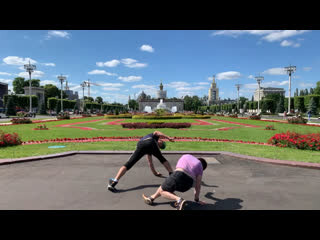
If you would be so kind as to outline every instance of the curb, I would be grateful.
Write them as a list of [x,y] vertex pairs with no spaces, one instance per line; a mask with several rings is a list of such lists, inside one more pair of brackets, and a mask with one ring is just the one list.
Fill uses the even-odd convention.
[[[246,160],[250,160],[258,162],[262,162],[271,164],[298,167],[317,169],[320,170],[320,163],[315,163],[301,162],[285,160],[280,160],[265,158],[256,157],[229,152],[221,151],[163,151],[163,154],[173,155],[174,154],[186,154],[209,155],[225,155],[242,159]],[[71,151],[67,152],[60,153],[47,155],[10,159],[0,159],[0,165],[6,165],[10,164],[27,162],[34,161],[43,160],[60,157],[70,156],[78,154],[102,154],[106,155],[111,154],[118,154],[116,155],[125,154],[132,154],[134,151]]]

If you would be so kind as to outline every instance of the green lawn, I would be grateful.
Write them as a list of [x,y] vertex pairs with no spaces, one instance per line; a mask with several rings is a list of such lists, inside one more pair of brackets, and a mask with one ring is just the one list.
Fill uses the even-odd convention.
[[[194,125],[186,130],[174,129],[145,129],[129,130],[125,129],[120,125],[105,125],[105,123],[114,121],[118,119],[105,119],[102,117],[92,117],[90,118],[76,119],[45,123],[49,130],[37,131],[32,129],[40,124],[28,124],[8,126],[0,126],[0,130],[11,133],[17,132],[23,141],[62,138],[66,137],[69,138],[107,136],[143,136],[155,130],[158,130],[170,136],[185,137],[198,137],[237,140],[260,142],[267,142],[274,134],[288,131],[294,131],[300,133],[320,133],[320,127],[316,127],[267,122],[223,117],[212,117],[212,119],[202,119],[215,125]],[[176,142],[174,143],[169,143],[166,151],[194,150],[197,151],[225,151],[254,156],[285,160],[303,161],[312,162],[320,162],[320,152],[263,146],[234,143],[206,142]],[[43,155],[61,152],[77,150],[134,150],[137,142],[97,142],[95,143],[52,143],[9,147],[0,149],[1,154],[0,158],[17,158],[21,157]],[[57,125],[96,120],[101,120],[96,122],[79,124],[74,126],[90,127],[96,130],[84,130],[75,128],[59,127],[53,127]],[[253,128],[227,123],[214,121],[214,119],[250,124],[259,126],[259,128]],[[168,122],[196,122],[191,119],[175,119],[173,120],[160,120]],[[47,149],[53,145],[63,145],[67,148],[55,149]],[[272,131],[264,130],[266,125],[273,125],[276,130]],[[127,119],[123,122],[145,122],[146,120],[139,119],[137,120]],[[216,130],[225,127],[238,127],[238,128],[222,131]]]

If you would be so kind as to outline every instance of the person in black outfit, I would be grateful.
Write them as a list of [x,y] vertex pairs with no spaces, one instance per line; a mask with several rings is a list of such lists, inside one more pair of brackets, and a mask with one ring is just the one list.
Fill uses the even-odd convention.
[[147,159],[149,164],[150,169],[155,176],[161,176],[161,174],[155,170],[153,164],[152,159],[152,155],[156,157],[164,166],[170,174],[173,172],[172,168],[169,162],[165,159],[160,150],[165,148],[166,144],[164,141],[160,140],[160,138],[165,138],[174,143],[174,138],[169,137],[158,131],[156,131],[147,135],[140,139],[137,145],[135,152],[131,156],[127,162],[120,168],[115,178],[109,178],[108,190],[114,192],[116,191],[115,186],[123,175],[137,162],[145,155],[147,155]]

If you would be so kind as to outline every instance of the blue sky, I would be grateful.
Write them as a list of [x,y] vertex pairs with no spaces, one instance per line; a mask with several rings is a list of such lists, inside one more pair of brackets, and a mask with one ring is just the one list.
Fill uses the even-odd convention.
[[0,82],[8,83],[11,90],[13,79],[18,76],[29,78],[22,66],[30,61],[38,67],[31,77],[41,79],[41,85],[51,83],[61,87],[56,75],[62,74],[67,76],[68,84],[71,90],[78,91],[81,98],[83,93],[79,83],[89,79],[100,86],[91,85],[91,97],[101,96],[107,102],[114,102],[127,103],[129,94],[132,98],[143,91],[154,97],[162,80],[168,97],[181,97],[187,95],[197,95],[201,97],[208,94],[208,90],[212,81],[212,76],[215,75],[221,98],[227,98],[236,99],[237,95],[235,84],[241,84],[240,95],[250,99],[258,85],[254,77],[260,74],[264,77],[261,87],[280,87],[285,89],[288,97],[288,76],[282,69],[287,66],[292,65],[298,67],[292,78],[292,96],[296,88],[301,89],[315,87],[319,79],[320,59],[320,49],[317,45],[320,41],[320,31],[315,30],[169,30],[38,30],[0,30]]

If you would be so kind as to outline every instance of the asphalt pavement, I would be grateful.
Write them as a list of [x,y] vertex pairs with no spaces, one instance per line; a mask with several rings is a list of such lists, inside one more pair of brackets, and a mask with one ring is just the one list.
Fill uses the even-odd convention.
[[[162,173],[164,177],[157,177],[152,174],[149,168],[145,157],[140,160],[119,182],[117,186],[119,192],[113,193],[107,190],[107,181],[109,177],[114,177],[119,169],[129,158],[131,154],[77,154],[75,155],[28,162],[22,162],[0,166],[0,210],[11,210],[174,210],[173,202],[164,198],[158,198],[153,206],[146,205],[142,198],[142,194],[150,195],[154,193],[168,175],[164,167],[154,158],[154,163],[156,170]],[[204,173],[200,199],[208,204],[202,206],[193,201],[193,189],[183,193],[175,192],[189,201],[185,210],[320,210],[320,170],[271,164],[233,157],[222,154],[202,155],[209,163]],[[174,168],[181,154],[166,154],[165,156]]]

